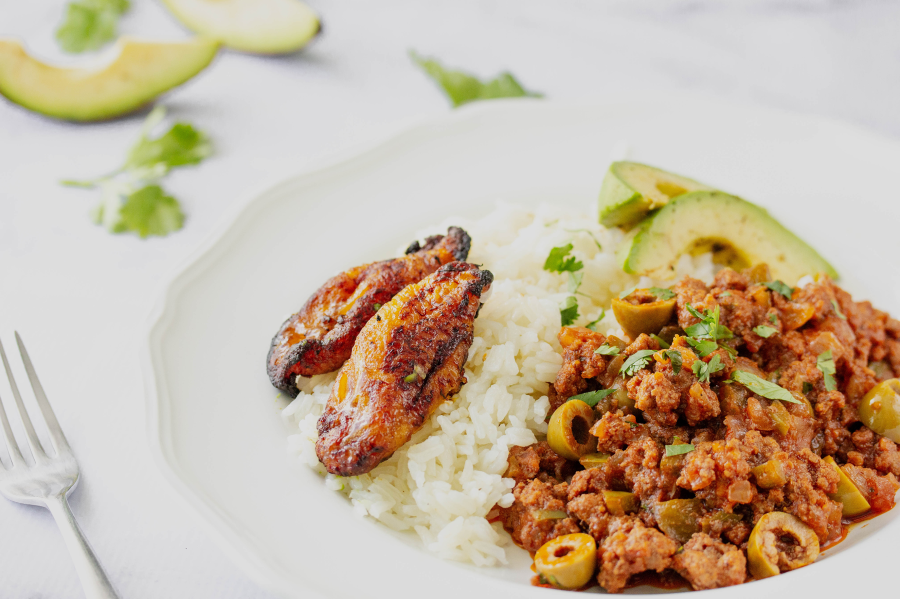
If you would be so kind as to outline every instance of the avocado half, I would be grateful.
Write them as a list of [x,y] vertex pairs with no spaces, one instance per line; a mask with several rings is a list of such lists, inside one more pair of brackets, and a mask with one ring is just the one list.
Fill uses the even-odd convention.
[[12,101],[38,113],[61,119],[76,121],[93,121],[113,118],[140,108],[163,92],[192,78],[211,62],[218,49],[218,42],[207,38],[197,38],[182,42],[151,42],[122,37],[117,44],[119,52],[112,62],[98,69],[60,68],[45,64],[30,56],[18,40],[0,39],[0,94]]
[[774,278],[793,285],[803,276],[824,273],[836,279],[838,275],[834,268],[812,248],[770,216],[766,210],[742,199],[719,191],[697,191],[678,196],[642,222],[624,256],[623,268],[626,272],[666,279],[674,278],[674,266],[679,256],[685,253],[696,254],[712,250],[716,261],[738,269],[761,263],[767,263]]
[[688,192],[714,189],[694,180],[650,166],[633,162],[620,161],[612,163],[603,181],[598,199],[600,223],[606,226],[631,227],[643,219],[647,213],[665,205],[673,198]]
[[166,6],[182,23],[195,32],[220,40],[224,45],[245,52],[264,54],[278,54],[294,52],[306,46],[321,30],[320,18],[309,6],[299,0],[163,0]]

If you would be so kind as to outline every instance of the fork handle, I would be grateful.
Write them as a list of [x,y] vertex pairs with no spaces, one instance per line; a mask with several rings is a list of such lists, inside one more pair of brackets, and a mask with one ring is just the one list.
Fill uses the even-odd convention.
[[53,516],[60,530],[82,584],[87,599],[119,599],[103,569],[93,552],[77,523],[69,507],[66,497],[62,495],[47,498],[46,503],[48,509]]

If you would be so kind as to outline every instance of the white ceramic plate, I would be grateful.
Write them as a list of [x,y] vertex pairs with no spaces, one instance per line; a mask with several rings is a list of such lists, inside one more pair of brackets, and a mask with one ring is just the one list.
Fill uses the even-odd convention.
[[[511,547],[511,566],[485,570],[442,561],[421,549],[416,538],[396,535],[376,523],[356,517],[346,499],[324,488],[323,480],[288,457],[276,397],[263,367],[270,338],[284,319],[325,279],[352,265],[393,255],[418,229],[456,214],[479,217],[500,199],[532,204],[545,200],[590,209],[610,158],[626,143],[632,158],[685,174],[760,203],[833,262],[853,292],[896,314],[900,313],[900,238],[899,145],[839,123],[682,96],[668,96],[653,100],[620,100],[579,106],[542,101],[496,101],[473,106],[412,128],[371,149],[339,157],[327,166],[290,178],[248,202],[203,246],[173,280],[153,316],[144,361],[151,443],[164,475],[198,512],[211,534],[242,568],[263,586],[286,597],[364,597],[389,593],[396,597],[548,597],[551,591],[529,587],[528,554]],[[808,568],[760,582],[705,593],[703,597],[745,597],[775,593],[851,597],[861,577],[867,590],[891,589],[896,583],[895,549],[900,533],[900,508],[855,530],[849,539]],[[645,586],[630,593],[653,592]]]

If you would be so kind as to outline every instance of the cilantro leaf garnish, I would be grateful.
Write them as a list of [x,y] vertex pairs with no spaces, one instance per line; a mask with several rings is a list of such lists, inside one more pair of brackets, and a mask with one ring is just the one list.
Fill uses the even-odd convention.
[[586,229],[564,229],[568,232],[575,233],[584,233],[591,237],[595,244],[598,250],[602,251],[602,246],[601,244],[590,230]]
[[753,374],[742,370],[736,370],[731,377],[734,381],[740,383],[756,394],[768,399],[785,401],[793,403],[803,403],[793,397],[791,393],[779,385],[772,383]]
[[150,139],[148,130],[143,131],[140,140],[130,149],[125,169],[145,169],[161,176],[176,167],[197,164],[212,154],[212,146],[206,135],[187,123],[178,122],[174,124],[165,134],[155,139]]
[[692,369],[699,382],[708,382],[711,375],[724,369],[725,365],[721,363],[720,355],[714,355],[708,363],[701,360],[697,360],[693,362]]
[[579,400],[587,404],[591,407],[595,407],[599,402],[601,400],[616,391],[616,389],[604,389],[600,390],[592,391],[573,396],[565,401]]
[[474,101],[498,98],[525,97],[543,97],[539,93],[528,91],[517,81],[513,75],[507,72],[502,73],[494,79],[487,82],[482,82],[477,78],[464,72],[447,69],[434,59],[424,58],[410,50],[410,56],[415,64],[422,68],[429,76],[439,84],[455,108]]
[[770,313],[768,317],[769,321],[773,324],[777,324],[778,320],[778,316],[774,313]]
[[637,286],[633,286],[631,287],[626,289],[622,291],[619,295],[619,299],[624,299],[633,293],[637,288]]
[[683,364],[683,358],[680,352],[671,349],[664,352],[665,355],[671,362],[674,374],[679,374],[682,368]]
[[159,105],[148,116],[142,128],[140,138],[131,149],[124,165],[110,175],[87,181],[62,181],[63,185],[88,188],[99,187],[102,191],[100,204],[94,211],[95,221],[114,233],[135,232],[143,238],[151,235],[164,236],[183,227],[184,215],[177,200],[163,191],[158,180],[173,168],[197,164],[212,153],[212,146],[207,136],[187,123],[175,123],[168,131],[158,138],[150,138],[151,131],[161,123],[165,115],[165,109]]
[[63,22],[56,31],[56,39],[64,51],[71,53],[77,53],[98,49],[108,42],[116,38],[116,31],[119,17],[129,8],[129,0],[82,0],[75,2],[71,2],[67,5],[65,17]]
[[619,354],[621,350],[617,347],[613,346],[609,346],[608,343],[604,343],[593,352],[593,353],[608,356],[615,356]]
[[804,395],[808,395],[813,389],[814,388],[812,384],[806,381],[804,381],[802,385],[802,391]]
[[671,445],[665,445],[665,453],[666,457],[669,457],[686,454],[694,450],[695,446],[691,444],[675,444]]
[[760,325],[751,329],[758,335],[764,338],[768,338],[777,333],[777,329],[764,325]]
[[701,358],[707,356],[716,350],[719,346],[715,341],[707,340],[698,341],[690,337],[685,338],[685,339],[689,345],[693,347]]
[[579,317],[577,299],[573,296],[568,296],[560,306],[561,322],[562,326],[569,326]]
[[842,312],[836,300],[832,299],[831,304],[836,314],[839,318],[843,320],[847,320],[847,318]]
[[658,335],[656,334],[651,334],[650,337],[657,341],[661,348],[666,349],[668,349],[672,345],[666,341]]
[[649,292],[654,295],[657,299],[662,300],[666,300],[674,298],[676,294],[668,288],[650,287]]
[[575,272],[569,271],[568,288],[568,292],[573,294],[577,292],[582,282],[584,276],[584,272]]
[[601,309],[600,314],[597,319],[587,324],[586,327],[587,329],[597,332],[597,325],[602,321],[605,316],[605,310]]
[[700,320],[700,322],[685,328],[685,333],[690,337],[697,339],[709,339],[715,341],[722,339],[731,339],[733,335],[732,331],[725,326],[719,324],[720,316],[720,309],[718,305],[711,311],[707,309],[703,314],[698,311],[688,303],[685,306],[689,313]]
[[562,246],[552,248],[542,269],[552,272],[562,273],[563,272],[575,272],[583,268],[583,263],[572,256],[568,256],[574,246],[570,243]]
[[620,369],[620,372],[624,373],[625,375],[632,376],[638,371],[646,367],[649,363],[651,357],[656,351],[648,349],[638,351],[626,360]]
[[177,200],[165,194],[164,190],[158,185],[148,185],[128,195],[120,210],[120,220],[115,224],[114,232],[118,233],[127,232],[136,232],[142,239],[151,235],[160,236],[165,236],[182,228],[185,217]]
[[790,301],[794,290],[783,282],[779,280],[764,282],[763,285],[771,290],[780,294]]
[[834,391],[837,387],[834,376],[836,372],[836,368],[831,349],[826,351],[818,355],[816,364],[818,369],[823,373],[825,387],[829,391]]

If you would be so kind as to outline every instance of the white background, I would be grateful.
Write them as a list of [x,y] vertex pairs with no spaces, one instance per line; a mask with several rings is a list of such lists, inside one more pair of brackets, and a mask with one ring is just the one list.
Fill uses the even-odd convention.
[[[22,334],[82,468],[83,481],[71,498],[73,509],[123,598],[252,598],[269,596],[237,570],[200,531],[191,512],[164,483],[148,452],[138,354],[148,314],[169,274],[212,229],[228,207],[318,157],[450,109],[444,97],[408,60],[409,48],[487,77],[508,68],[528,87],[554,98],[592,98],[623,89],[664,96],[668,90],[685,89],[844,119],[895,137],[900,134],[900,2],[872,0],[664,1],[396,0],[310,1],[323,14],[324,32],[304,53],[268,59],[223,51],[207,71],[163,99],[173,118],[191,121],[214,138],[216,155],[198,167],[174,172],[163,184],[182,201],[189,218],[183,230],[167,238],[142,241],[132,236],[115,236],[92,224],[87,214],[97,201],[97,193],[59,187],[58,179],[97,176],[119,166],[146,113],[107,123],[79,126],[45,119],[0,100],[0,338],[11,351],[14,328]],[[80,587],[51,517],[45,510],[0,501],[0,599],[82,597]],[[21,37],[41,58],[69,61],[56,50],[52,36],[65,2],[0,0],[0,35]],[[186,35],[174,19],[152,0],[132,0],[133,8],[121,22],[121,33],[177,39]],[[5,381],[0,382],[0,398],[11,400]],[[25,380],[15,356],[11,356],[21,383]]]

